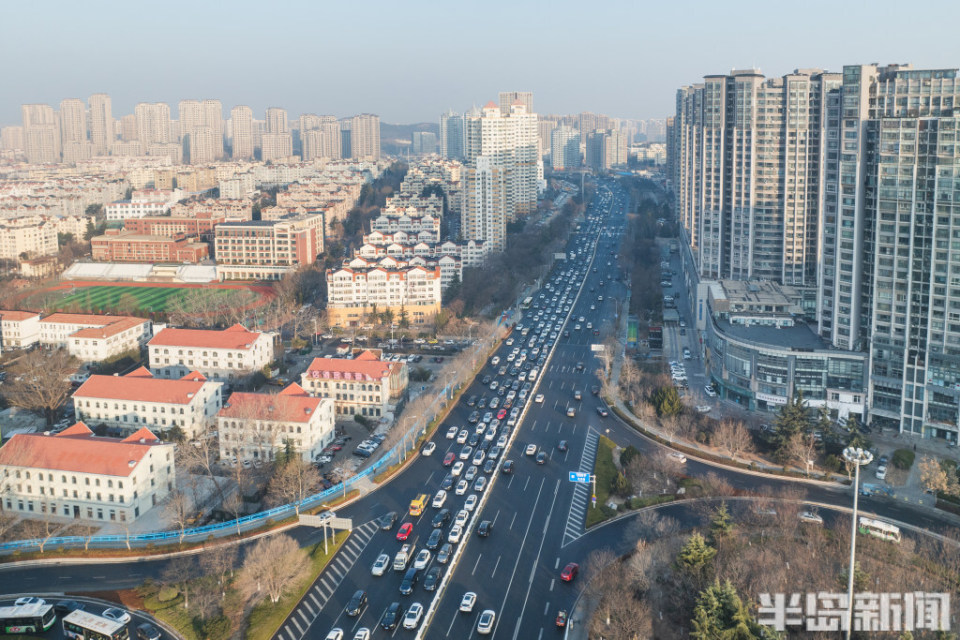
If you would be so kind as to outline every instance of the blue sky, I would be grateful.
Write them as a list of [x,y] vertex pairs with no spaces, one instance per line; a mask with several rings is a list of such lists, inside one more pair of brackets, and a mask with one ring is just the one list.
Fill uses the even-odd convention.
[[959,3],[948,0],[794,1],[727,0],[723,2],[567,1],[531,2],[526,0],[471,2],[414,0],[330,2],[170,0],[158,3],[103,0],[28,2],[0,2],[0,59],[5,61],[0,99],[0,124],[19,124],[21,103],[42,102],[57,105],[61,99],[105,92],[112,96],[114,117],[131,112],[136,101],[170,102],[174,117],[179,99],[220,98],[227,112],[234,104],[249,104],[260,118],[267,106],[287,107],[292,118],[304,111],[342,116],[371,111],[387,122],[434,121],[445,108],[462,109],[494,99],[499,90],[533,90],[535,109],[542,113],[573,113],[586,110],[627,118],[663,117],[672,113],[675,88],[732,68],[759,67],[766,75],[778,75],[799,67],[819,67],[839,71],[843,64],[911,62],[918,68],[960,67]]

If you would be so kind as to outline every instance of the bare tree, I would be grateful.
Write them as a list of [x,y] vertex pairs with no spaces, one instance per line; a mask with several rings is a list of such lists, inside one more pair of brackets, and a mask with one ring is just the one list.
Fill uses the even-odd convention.
[[585,580],[587,584],[586,589],[593,597],[602,598],[614,587],[620,582],[622,566],[616,554],[610,548],[601,548],[593,551],[588,555],[584,568]]
[[65,349],[56,349],[51,353],[39,348],[22,355],[10,368],[8,379],[3,386],[3,395],[10,404],[43,414],[48,425],[52,424],[57,410],[68,400],[71,389],[69,376],[77,371],[78,363]]
[[920,480],[925,490],[935,493],[940,492],[948,494],[956,494],[958,491],[958,483],[955,475],[949,474],[937,460],[928,456],[924,456],[918,465],[918,470],[920,474]]
[[175,488],[167,497],[166,513],[170,519],[179,530],[180,534],[179,541],[182,545],[190,509],[190,500],[188,495],[179,488]]
[[8,534],[13,527],[18,522],[18,518],[16,515],[0,512],[0,541],[6,541],[8,538]]
[[676,482],[679,475],[676,463],[672,463],[664,451],[657,451],[652,455],[642,458],[638,457],[630,461],[624,471],[625,476],[632,486],[640,491],[641,495],[654,495],[671,493],[676,490]]
[[816,456],[817,452],[816,448],[817,444],[814,435],[800,432],[792,435],[787,444],[786,450],[788,458],[798,464],[809,472],[810,467],[816,460]]
[[160,579],[162,584],[174,587],[183,595],[185,609],[189,609],[189,594],[191,582],[197,575],[197,566],[196,559],[191,556],[177,556],[170,560],[166,567],[161,574]]
[[218,544],[204,551],[200,557],[200,563],[204,574],[215,577],[220,588],[220,597],[225,599],[227,580],[228,576],[232,574],[238,559],[237,547],[229,544]]
[[22,537],[25,539],[37,539],[40,552],[44,554],[45,546],[50,539],[65,529],[65,524],[54,521],[46,516],[41,519],[32,519],[23,521],[22,526]]
[[307,497],[314,494],[320,483],[320,475],[318,470],[310,463],[295,455],[275,468],[274,474],[269,483],[267,493],[268,501],[274,505],[294,503],[297,514],[299,514],[299,503]]
[[732,458],[739,458],[741,454],[753,451],[753,443],[752,436],[741,421],[733,420],[722,420],[715,428],[711,437],[711,444],[725,450],[730,454]]
[[248,552],[244,559],[242,572],[239,580],[242,592],[252,601],[256,601],[265,596],[275,603],[306,573],[308,565],[306,551],[300,548],[292,538],[285,533],[260,539]]

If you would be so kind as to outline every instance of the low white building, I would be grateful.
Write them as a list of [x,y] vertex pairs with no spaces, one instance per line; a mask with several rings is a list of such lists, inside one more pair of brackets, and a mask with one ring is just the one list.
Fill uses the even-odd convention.
[[0,349],[5,350],[26,348],[38,343],[40,335],[40,315],[36,312],[12,310],[0,310]]
[[299,384],[293,383],[275,395],[243,392],[232,393],[217,416],[221,460],[265,462],[274,460],[278,452],[285,451],[288,445],[305,461],[309,462],[315,459],[325,447],[333,441],[335,434],[334,402],[328,398],[310,397]]
[[158,216],[167,215],[170,211],[171,207],[185,196],[181,190],[166,191],[162,190],[144,189],[133,193],[131,199],[112,202],[104,206],[105,219],[109,221],[123,220],[130,218],[140,218],[148,216]]
[[181,378],[192,371],[197,371],[207,378],[223,382],[231,382],[241,380],[262,369],[274,359],[274,333],[250,331],[241,325],[237,324],[224,330],[205,330],[166,328],[158,332],[148,343],[149,367],[155,375],[165,378]]
[[432,325],[441,307],[442,291],[442,273],[439,265],[427,266],[386,257],[374,263],[357,257],[338,269],[327,270],[328,301],[327,305],[328,321],[331,325],[344,327],[363,325],[375,307],[380,312],[390,310],[398,320],[405,313],[412,326]]
[[146,368],[141,367],[123,377],[94,375],[87,379],[72,396],[77,418],[91,425],[104,424],[132,432],[146,425],[156,432],[165,432],[178,426],[189,439],[206,437],[222,404],[221,383],[209,380],[196,371],[178,379],[155,378]]
[[55,313],[40,320],[40,344],[53,348],[65,348],[72,355],[84,362],[100,362],[130,351],[138,351],[150,337],[152,330],[152,323],[147,319],[125,316],[114,316],[87,314]]
[[177,486],[173,444],[163,443],[148,429],[143,428],[123,439],[98,437],[81,421],[58,434],[15,434],[0,450],[0,478],[4,511],[31,517],[52,516],[98,522],[133,522],[162,501]]

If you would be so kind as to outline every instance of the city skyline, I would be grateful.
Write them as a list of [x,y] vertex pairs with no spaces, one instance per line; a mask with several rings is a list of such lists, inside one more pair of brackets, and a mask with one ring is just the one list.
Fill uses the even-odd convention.
[[[264,30],[264,22],[245,18],[255,12],[253,4],[237,3],[227,15],[213,7],[190,5],[191,22],[183,24],[180,2],[144,25],[135,7],[107,1],[99,11],[64,3],[43,13],[27,5],[7,7],[0,31],[3,53],[21,63],[8,70],[8,91],[0,99],[0,126],[18,124],[20,104],[53,104],[104,92],[112,96],[115,114],[132,113],[136,102],[164,102],[174,105],[185,99],[218,98],[226,108],[247,104],[257,113],[278,105],[293,113],[331,113],[341,117],[364,112],[378,113],[387,123],[435,122],[437,112],[481,105],[505,89],[536,93],[539,114],[596,111],[623,118],[659,118],[671,114],[674,87],[699,80],[703,73],[726,73],[732,69],[756,68],[770,76],[789,73],[799,66],[838,72],[844,64],[908,60],[918,68],[950,68],[958,53],[942,45],[949,40],[950,10],[926,1],[897,14],[898,39],[875,38],[886,26],[893,2],[874,4],[869,11],[817,1],[776,29],[742,28],[739,16],[768,9],[752,0],[730,5],[705,5],[696,9],[700,19],[690,24],[688,7],[636,7],[617,2],[611,11],[582,12],[572,3],[551,6],[549,13],[535,4],[510,8],[511,21],[504,23],[496,4],[480,15],[467,14],[467,9],[422,3],[400,7],[379,3],[366,33],[350,29],[327,29],[323,38],[295,38],[295,29]],[[353,19],[349,7],[290,3],[286,22],[278,11],[278,25],[346,23]],[[664,55],[675,51],[676,35],[670,24],[684,25],[684,41],[700,43],[684,56]],[[564,53],[551,45],[565,34],[583,44]],[[329,61],[310,69],[311,82],[301,82],[304,60]],[[162,35],[170,46],[144,47],[151,34]],[[401,52],[425,63],[388,64]],[[22,55],[36,48],[37,41],[45,42],[43,55]],[[511,42],[511,47],[490,47],[498,40]],[[109,28],[110,37],[89,38]],[[445,51],[453,55],[432,56],[430,51]],[[470,29],[460,29],[460,22],[469,20]]]

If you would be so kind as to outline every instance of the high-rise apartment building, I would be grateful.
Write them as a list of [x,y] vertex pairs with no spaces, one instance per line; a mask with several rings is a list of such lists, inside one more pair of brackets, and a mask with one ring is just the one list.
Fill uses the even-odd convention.
[[302,159],[306,161],[318,158],[335,159],[340,159],[342,154],[342,146],[340,126],[335,116],[323,115],[305,114],[300,117],[301,152]]
[[136,118],[137,134],[141,147],[145,150],[149,149],[150,145],[158,144],[165,145],[176,141],[171,134],[170,106],[165,103],[140,103],[135,106],[134,114]]
[[222,158],[224,153],[223,146],[224,129],[223,112],[221,100],[207,99],[202,102],[202,124],[210,129],[213,136],[213,149],[214,159],[218,159]]
[[112,115],[111,99],[108,94],[98,93],[90,96],[88,100],[89,116],[89,138],[95,155],[105,155],[109,153],[114,139],[114,123]]
[[416,131],[411,134],[412,148],[412,153],[419,155],[427,155],[437,153],[437,137],[433,132],[425,131]]
[[239,105],[231,108],[232,146],[232,155],[233,159],[251,159],[254,155],[254,145],[253,112],[250,107],[243,105]]
[[443,113],[440,117],[440,122],[439,137],[440,155],[446,158],[463,161],[464,157],[464,115],[450,111]]
[[525,106],[518,101],[512,105],[509,115],[504,116],[497,105],[491,102],[482,110],[480,118],[481,152],[504,171],[506,183],[506,199],[508,222],[535,211],[537,201],[539,154],[537,118],[536,114],[527,112]]
[[179,103],[179,118],[180,138],[184,156],[192,164],[209,163],[222,157],[223,153],[223,135],[222,106],[219,100],[184,100]]
[[506,247],[507,199],[507,172],[492,158],[482,155],[477,157],[472,166],[463,167],[463,200],[461,218],[461,233],[465,241],[483,241],[486,252],[503,252]]
[[287,133],[289,132],[287,111],[285,109],[274,107],[266,109],[266,133]]
[[587,165],[598,171],[607,171],[614,167],[627,165],[628,152],[627,134],[617,129],[606,130],[600,129],[586,134],[585,156]]
[[53,108],[46,104],[28,104],[21,107],[23,123],[25,149],[28,163],[48,163],[59,162],[61,158],[61,135],[57,116]]
[[678,218],[686,232],[700,276],[713,279],[765,279],[800,287],[816,287],[819,207],[822,187],[821,176],[825,95],[839,85],[840,75],[805,69],[777,78],[767,79],[754,69],[704,77],[704,82],[678,91],[672,153]]
[[474,107],[464,115],[463,132],[463,146],[464,156],[463,161],[469,164],[475,162],[477,157],[482,154],[482,135],[481,112],[478,108]]
[[533,96],[532,92],[521,92],[514,91],[510,92],[500,92],[498,97],[501,114],[505,116],[510,115],[513,105],[520,103],[525,107],[526,113],[530,114],[535,113],[533,105]]
[[92,155],[92,149],[87,137],[87,114],[84,102],[79,99],[72,98],[61,101],[59,113],[60,139],[62,158],[65,163],[75,163],[80,160],[89,159]]
[[551,164],[554,170],[562,170],[581,167],[580,149],[580,132],[573,128],[565,125],[560,125],[552,131],[550,148]]
[[371,114],[361,114],[353,117],[350,129],[350,138],[351,158],[362,160],[377,161],[380,157],[380,121],[379,116]]
[[261,160],[265,162],[279,160],[285,160],[293,155],[292,135],[289,129],[288,119],[286,110],[280,108],[272,107],[266,110],[266,131],[261,137]]

